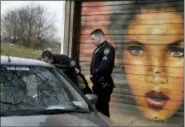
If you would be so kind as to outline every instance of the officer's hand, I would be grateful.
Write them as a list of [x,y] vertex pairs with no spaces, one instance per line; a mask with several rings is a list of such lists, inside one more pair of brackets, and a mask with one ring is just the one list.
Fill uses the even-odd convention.
[[104,77],[101,77],[99,80],[100,83],[104,83],[105,81]]
[[104,88],[110,85],[106,82],[106,81],[104,77],[101,77],[99,80],[99,82],[102,86]]
[[103,89],[104,88],[108,86],[109,84],[105,82],[103,83],[102,84]]
[[81,71],[77,68],[75,68],[75,71],[78,75],[80,72]]

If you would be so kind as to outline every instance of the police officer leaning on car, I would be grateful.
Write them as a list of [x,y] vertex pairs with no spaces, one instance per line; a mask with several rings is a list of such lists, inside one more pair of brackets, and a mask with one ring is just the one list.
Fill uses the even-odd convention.
[[[65,73],[71,80],[74,83],[79,87],[78,78],[79,75],[82,79],[84,83],[85,87],[80,89],[82,90],[81,91],[85,94],[92,93],[91,89],[89,87],[84,75],[81,72],[81,68],[78,62],[73,60],[69,57],[67,55],[61,54],[56,54],[58,53],[53,54],[51,51],[45,50],[47,51],[43,51],[40,58],[38,59],[40,60],[54,65],[58,68],[63,70]],[[65,67],[69,68],[65,71],[64,70],[66,69],[64,69]]]
[[97,110],[101,112],[105,115],[109,117],[110,117],[109,108],[109,104],[111,95],[114,87],[114,83],[112,78],[111,75],[113,70],[115,58],[115,50],[113,46],[106,41],[103,31],[100,29],[96,29],[91,33],[91,37],[95,46],[97,46],[98,47],[94,50],[92,58],[90,67],[90,71],[91,75],[92,75],[91,80],[93,84],[93,91],[98,97],[98,101],[96,105]]
[[41,55],[40,60],[46,62],[53,64],[59,64],[66,65],[70,65],[71,60],[67,55],[61,54],[56,54],[58,53],[53,54],[51,51],[47,50],[46,50],[44,51],[43,51]]
[[[71,64],[72,59],[66,55],[57,53],[52,53],[52,52],[48,50],[44,50],[46,51],[43,51],[40,57],[40,60],[54,65],[58,68],[60,69],[61,68],[65,68],[65,69],[64,69],[63,69],[66,75],[72,79],[72,80],[76,85],[77,79],[76,74],[75,76],[73,72],[72,74],[73,70],[73,67],[72,69]],[[68,68],[71,67],[71,69],[67,69],[69,71],[66,71],[66,70],[67,67]]]

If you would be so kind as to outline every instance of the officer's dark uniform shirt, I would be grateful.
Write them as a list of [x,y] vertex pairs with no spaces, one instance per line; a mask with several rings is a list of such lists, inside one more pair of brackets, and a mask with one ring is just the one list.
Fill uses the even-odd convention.
[[[70,63],[72,59],[66,55],[62,54],[54,54],[54,60],[52,64],[59,64],[69,66],[71,66]],[[72,69],[74,69],[73,67],[67,71],[65,71],[63,70],[68,77],[70,77],[70,78],[74,83],[78,85],[79,84],[75,82],[78,82],[78,80],[77,76],[76,78],[77,74],[73,72],[76,72]],[[79,74],[83,79],[85,84],[85,88],[81,89],[84,94],[91,93],[92,93],[84,76],[81,72]],[[81,68],[79,64],[80,63],[76,63],[75,67],[79,69],[80,70],[81,70]]]
[[54,54],[54,60],[52,64],[57,64],[68,65],[69,67],[71,59],[66,55],[62,54]]
[[90,72],[92,76],[95,80],[99,80],[102,77],[106,78],[106,81],[110,83],[111,82],[113,83],[110,84],[114,85],[113,82],[108,79],[110,79],[110,77],[112,81],[112,79],[111,76],[111,74],[113,70],[115,58],[115,50],[113,46],[106,41],[105,41],[94,50],[91,62],[90,68]]

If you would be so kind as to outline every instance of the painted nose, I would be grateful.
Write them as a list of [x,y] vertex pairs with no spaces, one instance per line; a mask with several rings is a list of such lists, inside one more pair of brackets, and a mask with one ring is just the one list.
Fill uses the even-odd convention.
[[167,78],[163,69],[158,69],[157,71],[155,68],[151,75],[148,76],[148,82],[152,83],[153,84],[163,84],[167,83]]
[[[166,61],[166,56],[162,51],[164,50],[162,49],[158,50],[155,50],[155,52],[152,52],[154,53],[150,55],[150,62],[149,60],[150,65],[148,66],[147,75],[148,73],[147,78],[147,79],[150,83],[157,84],[163,84],[167,83],[167,68],[165,63]],[[157,48],[159,48],[158,46]]]

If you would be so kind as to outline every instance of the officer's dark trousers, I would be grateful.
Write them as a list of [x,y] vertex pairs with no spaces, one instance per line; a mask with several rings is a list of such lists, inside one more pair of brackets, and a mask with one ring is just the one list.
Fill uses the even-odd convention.
[[103,88],[93,87],[93,92],[98,96],[98,100],[96,105],[96,109],[100,112],[107,116],[108,117],[110,117],[109,108],[109,104],[111,96],[113,89],[113,87],[111,86],[107,86],[109,87]]

